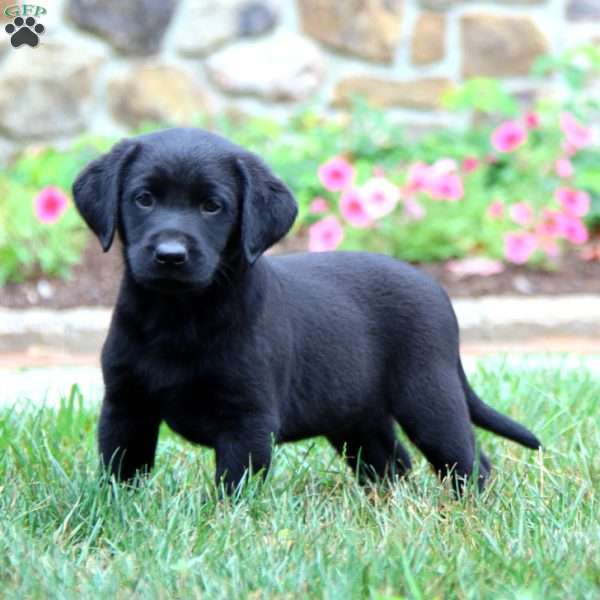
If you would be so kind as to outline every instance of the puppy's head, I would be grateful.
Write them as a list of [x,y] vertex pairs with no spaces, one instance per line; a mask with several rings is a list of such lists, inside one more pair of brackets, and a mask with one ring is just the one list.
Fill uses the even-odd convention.
[[94,161],[81,172],[73,186],[75,203],[84,220],[99,239],[104,251],[109,250],[117,230],[123,242],[126,260],[133,278],[141,285],[164,291],[200,290],[211,286],[233,255],[252,265],[264,251],[283,237],[293,224],[297,210],[293,196],[282,182],[276,178],[259,158],[222,138],[199,129],[171,129],[120,142],[108,153]]

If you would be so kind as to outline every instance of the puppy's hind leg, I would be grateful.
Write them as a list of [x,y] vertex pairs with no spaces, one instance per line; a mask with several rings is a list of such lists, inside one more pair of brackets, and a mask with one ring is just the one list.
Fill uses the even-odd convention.
[[479,456],[478,471],[479,475],[479,479],[485,484],[485,482],[489,477],[492,469],[491,464],[488,458],[484,452],[480,450]]
[[[442,368],[438,367],[436,371],[429,368],[413,369],[410,376],[404,383],[400,397],[396,399],[393,405],[393,414],[410,439],[423,453],[441,478],[451,477],[455,492],[460,495],[466,480],[472,477],[474,472],[475,454],[474,434],[464,393],[460,380],[454,368]],[[478,485],[481,490],[489,470],[489,460],[482,454],[479,470]]]
[[393,421],[389,419],[379,426],[359,429],[348,431],[328,438],[339,454],[345,456],[347,462],[350,467],[357,475],[361,484],[393,479],[405,476],[411,468],[411,460],[407,451],[395,435]]

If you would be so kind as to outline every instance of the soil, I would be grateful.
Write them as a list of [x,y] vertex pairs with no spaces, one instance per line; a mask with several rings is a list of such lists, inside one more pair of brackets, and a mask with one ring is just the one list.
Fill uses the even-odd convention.
[[[40,279],[18,284],[8,284],[0,287],[0,307],[17,308],[37,307],[42,308],[71,308],[81,306],[113,306],[116,297],[122,267],[120,249],[115,245],[108,254],[103,254],[96,241],[91,240],[84,253],[82,262],[74,268],[69,280],[54,280]],[[600,293],[600,261],[587,262],[573,254],[562,257],[558,270],[551,272],[534,270],[525,267],[509,266],[502,273],[488,277],[476,276],[459,277],[447,270],[444,263],[417,265],[441,283],[452,297],[478,297],[488,295],[540,295]],[[306,247],[305,241],[291,238],[276,247],[273,253],[298,251]]]

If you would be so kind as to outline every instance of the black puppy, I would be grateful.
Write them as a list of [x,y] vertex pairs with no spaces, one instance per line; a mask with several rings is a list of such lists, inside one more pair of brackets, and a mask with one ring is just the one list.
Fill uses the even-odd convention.
[[161,421],[189,440],[216,450],[216,478],[232,490],[250,466],[256,471],[270,464],[272,440],[283,442],[322,435],[366,478],[402,475],[410,468],[410,456],[394,435],[394,422],[398,422],[440,475],[465,479],[478,469],[481,485],[489,473],[490,463],[482,453],[476,461],[472,423],[535,449],[541,444],[528,430],[485,405],[469,386],[459,359],[458,324],[447,296],[439,286],[417,270],[387,256],[363,253],[332,253],[265,257],[261,254],[289,231],[298,210],[291,193],[258,157],[216,135],[197,129],[171,129],[120,142],[107,154],[91,163],[77,178],[73,190],[76,206],[107,251],[117,230],[123,243],[125,273],[101,361],[106,389],[100,420],[99,443],[103,463],[118,477],[125,480],[152,468]]

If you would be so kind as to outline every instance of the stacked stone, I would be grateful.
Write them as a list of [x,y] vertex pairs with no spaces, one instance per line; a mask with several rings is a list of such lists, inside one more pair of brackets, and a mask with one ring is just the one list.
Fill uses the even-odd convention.
[[38,47],[11,48],[8,34],[3,33],[0,45],[0,153],[31,140],[50,140],[70,136],[86,130],[123,132],[146,121],[174,124],[191,122],[197,114],[213,114],[227,108],[289,114],[300,101],[317,100],[325,105],[344,106],[357,94],[379,106],[402,111],[411,118],[416,110],[431,115],[440,111],[440,99],[447,89],[468,77],[489,76],[524,82],[537,56],[581,41],[580,28],[600,23],[600,3],[596,0],[371,0],[133,0],[57,0],[47,6],[48,13],[40,19],[46,30]]

